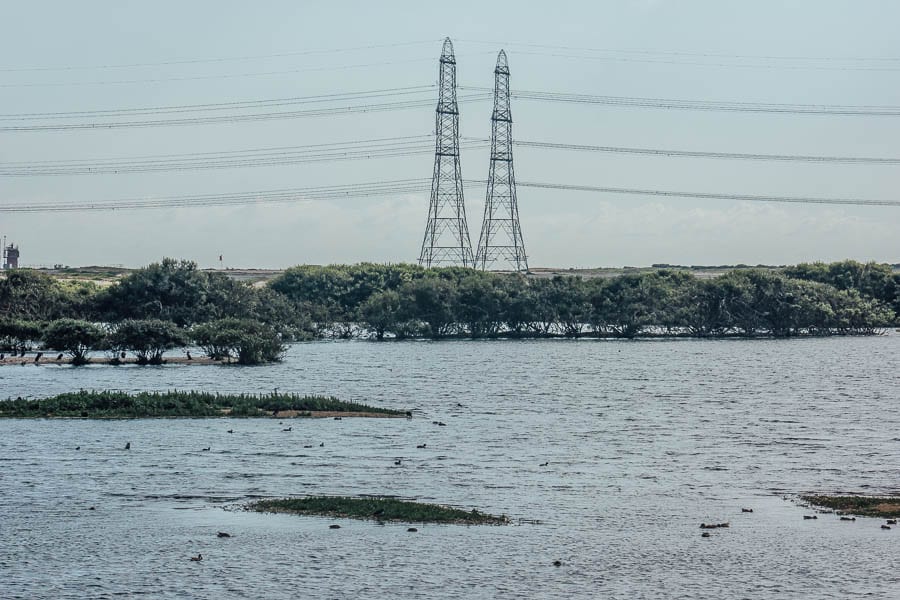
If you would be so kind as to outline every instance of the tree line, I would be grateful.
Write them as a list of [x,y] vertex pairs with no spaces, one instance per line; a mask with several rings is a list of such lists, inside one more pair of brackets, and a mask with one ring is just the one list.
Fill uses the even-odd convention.
[[[330,336],[387,339],[470,337],[543,337],[739,336],[865,335],[896,324],[900,308],[900,276],[889,265],[851,261],[803,264],[780,269],[738,268],[714,278],[698,278],[687,271],[671,269],[627,273],[611,278],[543,277],[485,272],[455,267],[427,269],[408,264],[306,265],[290,268],[264,286],[235,281],[222,272],[200,271],[193,262],[163,259],[106,285],[57,279],[36,271],[13,270],[0,280],[0,348],[21,348],[42,341],[47,348],[63,348],[75,358],[93,350],[132,352],[140,361],[157,362],[165,350],[190,344],[199,346],[215,357],[234,357],[245,362],[267,361],[279,355],[285,342]],[[80,345],[65,340],[66,335],[83,340]]]

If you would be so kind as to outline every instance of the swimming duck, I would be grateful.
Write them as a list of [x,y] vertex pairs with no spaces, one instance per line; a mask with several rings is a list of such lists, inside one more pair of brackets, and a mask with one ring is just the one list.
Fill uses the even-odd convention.
[[202,554],[198,553],[199,554],[195,557],[191,557],[190,560],[196,562],[203,561]]

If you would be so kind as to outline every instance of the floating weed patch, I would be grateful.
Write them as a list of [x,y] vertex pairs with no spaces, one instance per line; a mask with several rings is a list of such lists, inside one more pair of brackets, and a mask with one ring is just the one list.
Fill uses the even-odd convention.
[[143,392],[135,394],[118,391],[89,391],[81,390],[44,399],[20,399],[0,401],[0,418],[78,417],[85,418],[223,417],[263,417],[276,415],[282,417],[313,416],[317,413],[365,416],[406,416],[406,412],[341,401],[332,397],[285,394],[254,395],[250,394],[218,394],[194,391]]
[[399,500],[393,498],[375,497],[324,497],[315,497],[272,499],[256,501],[248,505],[246,509],[258,512],[282,513],[386,521],[455,524],[508,524],[509,520],[505,515],[495,516],[474,510],[468,511],[440,505]]
[[800,496],[801,500],[815,506],[825,507],[840,512],[872,517],[895,518],[900,517],[900,497],[849,496],[823,495]]

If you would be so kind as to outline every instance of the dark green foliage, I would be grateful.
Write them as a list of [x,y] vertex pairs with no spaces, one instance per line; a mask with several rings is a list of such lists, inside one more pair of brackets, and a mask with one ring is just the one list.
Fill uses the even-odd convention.
[[72,319],[60,319],[50,323],[43,332],[43,342],[47,348],[67,352],[72,358],[72,364],[79,365],[87,362],[86,356],[88,351],[98,346],[104,338],[104,331],[96,325],[87,321]]
[[32,343],[40,341],[42,337],[44,328],[44,324],[40,322],[5,318],[7,319],[0,319],[0,351],[19,351],[27,348]]
[[[180,326],[194,326],[200,342],[213,357],[235,359],[246,364],[278,360],[285,342],[321,336],[350,337],[366,332],[376,339],[471,337],[537,337],[742,336],[869,335],[896,324],[900,303],[900,276],[888,265],[850,261],[806,264],[782,268],[739,268],[712,279],[699,279],[686,270],[628,271],[619,277],[586,279],[571,276],[541,277],[483,272],[459,267],[427,269],[412,265],[307,265],[290,268],[265,287],[234,281],[221,272],[199,271],[194,263],[167,259],[129,274],[100,293],[91,285],[60,283],[36,272],[16,271],[0,281],[0,318],[32,321],[72,316],[113,325],[126,319],[171,321]],[[23,337],[0,333],[0,343],[22,344]]]
[[[678,313],[675,301],[679,291],[694,283],[693,277],[687,274],[669,271],[659,271],[654,273],[640,274],[628,274],[601,282],[595,282],[592,290],[590,320],[597,332],[619,337],[632,338],[643,333],[649,327],[671,327],[683,324],[677,318]],[[690,307],[687,311],[692,312],[695,307]]]
[[871,334],[894,323],[900,303],[897,292],[900,276],[892,274],[890,265],[867,265],[846,261],[829,265],[801,265],[780,271],[772,268],[742,268],[713,279],[697,279],[687,270],[663,269],[651,272],[629,273],[618,277],[582,280],[576,277],[536,278],[458,268],[425,269],[409,265],[300,266],[290,269],[270,284],[273,290],[286,295],[298,310],[308,311],[323,330],[340,329],[343,336],[351,330],[337,324],[352,322],[365,326],[376,339],[422,337],[570,336],[631,337],[651,335],[686,335],[704,337],[733,335],[789,337],[798,335]]
[[398,500],[393,498],[377,497],[323,497],[291,498],[262,500],[251,503],[247,508],[259,512],[278,512],[307,515],[388,521],[457,524],[507,524],[510,520],[504,516],[495,516],[475,511],[466,511],[440,505]]
[[900,497],[845,496],[818,495],[800,496],[801,500],[813,505],[832,509],[841,512],[873,517],[892,518],[900,518]]
[[456,322],[454,311],[457,304],[457,289],[454,284],[442,278],[429,277],[414,280],[403,285],[399,290],[400,304],[400,312],[414,321],[422,322],[421,330],[433,339],[444,337],[453,332]]
[[425,276],[426,270],[416,266],[404,264],[394,265],[381,265],[369,263],[352,265],[333,265],[329,266],[303,265],[290,268],[270,283],[271,289],[287,298],[299,309],[309,313],[312,319],[324,327],[336,322],[355,320],[364,304],[375,294],[386,291],[397,291],[406,283]]
[[239,318],[260,321],[275,329],[286,339],[308,339],[311,335],[310,321],[306,314],[298,311],[285,297],[266,288],[258,288],[232,279],[223,273],[202,271],[192,262],[166,258],[160,263],[155,263],[131,273],[100,293],[96,301],[96,312],[107,321],[115,322],[127,319],[155,319],[171,321],[183,327],[225,318]]
[[317,411],[370,413],[402,416],[404,412],[349,402],[344,402],[328,397],[287,394],[253,395],[248,394],[224,395],[193,391],[145,392],[134,394],[117,391],[81,391],[39,400],[14,400],[0,401],[0,417],[46,417],[128,418],[171,417],[216,417],[225,415],[247,417],[271,416],[274,411]]
[[190,341],[187,333],[172,322],[155,319],[143,320],[126,319],[116,324],[114,329],[106,337],[106,345],[115,352],[129,351],[135,354],[139,364],[161,364],[163,353],[168,350],[187,345]]
[[890,265],[871,262],[865,264],[850,260],[831,263],[805,263],[785,268],[783,272],[786,277],[813,281],[830,285],[840,290],[856,290],[862,295],[892,307],[895,312],[900,312],[900,274],[894,273]]
[[211,295],[228,296],[223,289],[214,289],[217,282],[211,283],[207,274],[198,270],[195,263],[166,258],[160,263],[155,263],[131,273],[105,290],[98,299],[98,308],[108,321],[117,321],[127,319],[159,319],[172,321],[181,326],[207,321],[221,316],[215,304],[210,301]]
[[191,331],[191,335],[196,344],[204,350],[213,359],[236,358],[239,364],[248,365],[280,361],[285,350],[285,346],[279,334],[272,328],[263,323],[246,319],[226,318],[195,326]]
[[25,269],[17,269],[6,272],[0,279],[0,317],[4,318],[46,321],[66,317],[90,317],[93,299],[98,289],[92,284],[77,282],[62,282],[45,274]]
[[404,318],[401,308],[400,296],[395,290],[385,290],[373,294],[362,304],[359,310],[359,319],[363,325],[374,332],[376,339],[383,340],[386,331],[394,332],[399,338],[407,338],[412,331],[412,326],[404,326]]

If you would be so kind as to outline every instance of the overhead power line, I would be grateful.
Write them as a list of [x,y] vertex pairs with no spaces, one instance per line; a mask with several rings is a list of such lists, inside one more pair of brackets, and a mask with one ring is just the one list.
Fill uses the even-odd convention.
[[[423,135],[301,146],[277,147],[206,153],[172,154],[114,159],[78,159],[74,160],[0,163],[0,177],[123,174],[132,173],[272,166],[411,156],[433,152],[433,141],[430,135]],[[485,142],[467,142],[465,148],[484,146]]]
[[[233,73],[127,79],[83,81],[27,82],[18,82],[0,83],[0,88],[74,87],[79,86],[103,86],[200,81],[277,76],[309,72],[334,72],[374,67],[378,67],[427,62],[432,62],[432,58],[413,58],[409,59],[338,65],[302,67],[287,69]],[[481,54],[492,54],[492,51],[466,54],[470,56]]]
[[[429,153],[433,151],[433,136],[419,135],[294,146],[268,147],[216,152],[150,155],[114,158],[73,159],[69,160],[0,163],[0,177],[99,175],[173,171],[274,166],[367,159],[402,157]],[[900,158],[734,153],[570,144],[520,140],[513,143],[517,147],[599,153],[609,153],[666,157],[839,164],[900,165]],[[490,140],[482,138],[464,137],[460,140],[464,149],[486,147]]]
[[[213,124],[329,116],[345,114],[413,109],[432,105],[433,84],[350,92],[342,92],[309,96],[212,103],[71,111],[0,114],[0,132],[57,131],[86,130]],[[542,91],[519,91],[512,94],[514,98],[531,101],[681,110],[844,116],[900,116],[900,106],[801,104],[692,100],[565,93]],[[471,86],[459,88],[473,92],[458,98],[463,103],[484,101],[491,97],[492,89]],[[294,110],[262,110],[306,106],[316,107]],[[314,106],[344,103],[338,106]],[[367,100],[384,100],[379,102],[361,102]],[[70,122],[88,118],[90,121]]]
[[555,45],[528,43],[509,41],[458,40],[462,42],[493,46],[520,47],[602,53],[612,53],[646,55],[679,56],[714,58],[726,58],[760,60],[832,62],[836,61],[855,62],[895,62],[900,63],[900,57],[862,56],[824,56],[802,55],[775,55],[767,54],[757,55],[726,53],[680,51],[643,49],[603,48],[593,48],[563,45]]
[[524,187],[570,191],[669,197],[676,197],[696,199],[705,199],[804,204],[821,204],[900,207],[900,201],[856,199],[848,198],[785,197],[787,196],[699,192],[687,192],[663,190],[592,186],[530,182],[518,181],[518,187]]
[[109,200],[85,203],[75,203],[54,201],[24,204],[9,204],[0,206],[0,212],[11,213],[77,212],[85,211],[207,207],[216,206],[246,205],[261,203],[275,203],[330,200],[390,195],[405,193],[421,192],[428,189],[428,179],[408,179],[400,180],[302,188],[277,189],[219,194],[200,194]]
[[37,72],[116,69],[166,66],[229,62],[315,55],[344,53],[365,50],[372,50],[438,43],[442,39],[437,38],[430,40],[400,42],[383,44],[374,44],[345,48],[315,49],[265,54],[204,58],[182,59],[174,59],[156,62],[143,62],[112,64],[88,65],[48,66],[13,67],[0,67],[0,72]]
[[895,72],[900,71],[900,66],[862,66],[858,64],[847,65],[799,64],[783,64],[734,62],[712,62],[708,60],[687,60],[675,57],[671,58],[622,56],[614,56],[580,55],[557,52],[517,50],[516,55],[529,55],[573,60],[649,64],[657,64],[698,67],[713,67],[733,69],[738,68],[742,69],[812,71],[886,72]]
[[[767,103],[729,101],[689,100],[662,98],[615,96],[521,90],[512,93],[514,99],[523,100],[593,105],[619,106],[641,108],[675,109],[684,110],[788,114],[830,115],[831,116],[900,116],[900,106],[807,104]],[[490,88],[472,86],[460,86],[461,90],[484,92]]]
[[[403,110],[433,106],[433,99],[422,99],[363,104],[358,104],[300,110],[228,114],[207,116],[193,116],[176,118],[97,122],[40,124],[36,125],[12,125],[0,126],[0,132],[96,130],[106,130],[124,128],[140,128],[166,126],[187,126],[303,118],[337,116],[349,114],[381,112]],[[463,98],[468,102],[489,100],[489,94],[473,94]]]
[[350,92],[338,92],[298,97],[289,97],[213,103],[104,109],[61,112],[49,112],[0,114],[0,121],[22,121],[52,119],[100,118],[112,118],[126,116],[139,116],[233,110],[266,108],[376,98],[400,96],[426,93],[436,87],[432,84],[425,85],[388,88]]
[[[766,154],[756,153],[731,153],[725,152],[626,147],[573,144],[518,140],[514,145],[528,148],[553,149],[590,152],[690,158],[703,158],[762,161],[861,164],[890,165],[900,164],[900,158],[884,157],[853,157],[843,156],[809,155]],[[468,140],[479,138],[464,138]]]
[[[85,202],[64,202],[56,201],[33,203],[8,203],[0,206],[0,213],[84,212],[102,210],[121,210],[175,208],[184,208],[312,201],[329,201],[358,198],[394,196],[402,194],[425,194],[429,189],[429,179],[407,179],[400,180],[301,188],[267,190],[217,194],[202,194]],[[847,198],[831,198],[680,191],[611,187],[519,181],[517,187],[576,192],[637,195],[641,196],[802,204],[900,207],[900,201]],[[465,185],[483,189],[486,180],[466,180]]]

